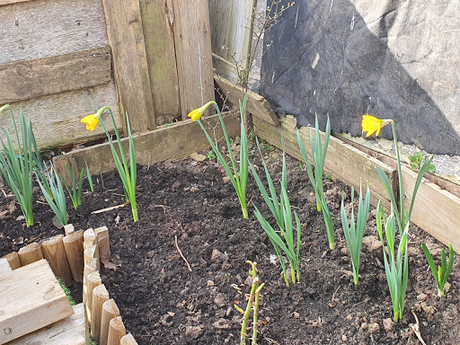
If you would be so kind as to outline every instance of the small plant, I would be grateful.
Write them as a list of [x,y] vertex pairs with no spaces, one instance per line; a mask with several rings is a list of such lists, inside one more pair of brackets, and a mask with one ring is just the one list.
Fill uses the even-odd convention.
[[[98,110],[96,114],[87,116],[82,119],[81,122],[85,123],[88,130],[94,130],[99,122],[100,121],[108,139],[111,150],[118,172],[123,184],[126,201],[131,204],[131,208],[134,222],[138,222],[138,215],[136,199],[136,192],[137,168],[135,151],[128,114],[126,114],[129,148],[129,165],[128,163],[123,148],[119,132],[116,125],[111,108],[109,106],[105,106]],[[117,139],[119,154],[116,150],[112,138],[107,129],[102,119],[100,118],[105,110],[109,111]]]
[[[282,176],[280,183],[281,187],[281,192],[279,197],[278,197],[271,177],[269,173],[268,168],[262,156],[262,159],[268,183],[270,196],[255,169],[251,164],[251,170],[264,200],[275,218],[279,229],[279,235],[266,220],[259,210],[254,204],[255,214],[260,224],[267,234],[275,250],[282,268],[287,287],[289,283],[286,267],[282,253],[283,251],[288,258],[291,270],[291,279],[294,284],[300,281],[300,262],[299,258],[300,246],[301,226],[300,221],[296,212],[294,212],[296,223],[296,238],[294,238],[294,227],[291,208],[287,192],[287,175],[286,162],[284,148],[284,140],[283,143],[283,153]],[[257,144],[260,155],[262,155],[258,140],[256,139]]]
[[355,224],[354,210],[353,206],[354,200],[354,189],[352,186],[351,195],[351,201],[352,205],[350,221],[350,225],[349,226],[344,204],[344,196],[342,193],[341,214],[342,224],[346,241],[350,252],[353,270],[354,284],[358,286],[359,276],[359,272],[360,258],[363,238],[369,214],[370,202],[370,194],[368,186],[364,201],[362,197],[362,189],[360,184],[360,190],[358,204],[358,212]]
[[334,235],[334,231],[332,217],[329,210],[323,190],[323,184],[324,166],[329,140],[331,131],[329,117],[327,121],[324,142],[324,147],[323,147],[319,130],[318,119],[316,115],[315,126],[315,140],[310,130],[310,139],[311,153],[314,169],[309,159],[299,131],[297,129],[297,137],[298,143],[307,167],[307,173],[310,181],[314,188],[317,202],[317,210],[322,211],[325,222],[329,244],[331,250],[335,249]]
[[[419,151],[408,157],[411,163],[410,164],[412,170],[415,171],[419,171],[421,165],[424,161],[425,160],[425,156],[423,152]],[[429,164],[428,169],[427,167],[427,172],[432,173],[436,172],[435,171],[435,167],[433,164]]]
[[90,186],[91,191],[94,192],[94,187],[91,173],[86,161],[85,159],[85,163],[87,175],[88,182]]
[[[248,95],[246,94],[242,103],[240,100],[241,127],[240,134],[241,138],[240,149],[239,172],[238,170],[236,161],[234,157],[229,136],[225,126],[222,114],[216,102],[214,101],[210,101],[201,107],[191,111],[188,115],[193,121],[197,121],[205,134],[207,139],[211,146],[214,153],[215,154],[234,187],[241,205],[243,216],[246,220],[248,216],[246,197],[246,187],[247,185],[249,158],[247,139],[245,128],[245,117]],[[219,150],[217,146],[213,141],[201,121],[200,118],[210,105],[215,105],[225,138],[231,161],[232,168],[231,170],[224,157]]]
[[51,170],[48,174],[47,177],[51,192],[51,194],[49,194],[45,187],[39,179],[38,180],[39,185],[44,195],[46,200],[53,211],[55,213],[57,222],[55,223],[59,226],[67,225],[68,220],[68,216],[65,195],[64,188],[62,184],[61,180],[53,165],[51,165]]
[[71,297],[71,292],[66,286],[62,279],[57,277],[58,282],[61,287],[65,293],[70,304],[73,306],[75,305],[75,302],[72,296]]
[[399,207],[390,182],[384,171],[379,167],[377,167],[377,172],[384,185],[391,202],[392,211],[395,214],[400,234],[406,229],[406,225],[410,223],[412,213],[418,189],[421,183],[423,175],[428,169],[432,161],[433,156],[427,159],[421,164],[414,188],[410,205],[408,210],[405,209],[405,201],[400,155],[398,143],[394,121],[391,119],[382,120],[370,115],[363,115],[362,120],[362,125],[363,131],[367,133],[366,137],[368,137],[374,133],[378,136],[382,128],[391,123],[396,153],[399,185]]
[[[384,249],[386,241],[388,253],[383,249],[385,272],[393,306],[394,317],[393,319],[396,324],[403,317],[404,305],[408,281],[408,257],[407,252],[409,223],[407,223],[404,230],[401,234],[398,248],[395,250],[396,226],[396,217],[393,212],[386,220],[380,200],[377,207],[376,221],[380,239]],[[385,229],[385,242],[383,235],[383,224]]]
[[66,162],[66,167],[68,175],[70,179],[71,186],[69,188],[65,182],[64,181],[64,185],[72,201],[75,210],[81,205],[81,201],[82,189],[84,174],[84,170],[82,167],[80,174],[78,182],[78,185],[76,182],[76,176],[74,167],[70,168],[69,164],[67,163]]
[[246,262],[251,265],[251,269],[249,272],[249,274],[253,279],[251,290],[248,300],[247,305],[245,310],[241,309],[240,307],[235,304],[234,306],[236,310],[243,314],[243,320],[241,329],[240,340],[240,345],[245,345],[247,336],[246,332],[251,311],[253,309],[253,322],[252,329],[253,333],[251,341],[251,344],[255,345],[257,342],[257,332],[258,314],[259,308],[260,292],[264,286],[264,283],[260,284],[260,280],[257,275],[257,263],[249,261]]
[[208,160],[212,160],[211,161],[216,159],[217,158],[213,151],[211,151],[213,150],[209,151],[207,156]]
[[447,281],[447,279],[452,269],[454,258],[454,254],[453,249],[451,244],[449,244],[449,261],[447,264],[446,256],[444,248],[442,250],[441,261],[441,265],[437,269],[431,254],[425,243],[422,243],[422,247],[437,285],[438,289],[438,296],[443,298],[444,294],[444,287]]
[[9,186],[16,197],[26,221],[26,225],[30,226],[34,225],[32,205],[34,159],[36,156],[33,150],[34,144],[31,142],[34,140],[31,120],[26,121],[21,110],[20,113],[20,118],[22,137],[22,146],[20,139],[13,112],[9,104],[0,108],[0,115],[3,110],[10,109],[11,117],[13,122],[16,142],[17,146],[17,154],[10,133],[6,130],[4,131],[6,138],[6,146],[2,139],[2,151],[0,154],[0,171],[5,181]]

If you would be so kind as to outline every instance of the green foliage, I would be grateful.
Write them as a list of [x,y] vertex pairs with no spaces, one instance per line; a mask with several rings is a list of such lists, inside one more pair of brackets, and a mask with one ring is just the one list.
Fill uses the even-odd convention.
[[79,180],[77,185],[76,180],[76,176],[74,167],[70,168],[69,164],[67,163],[66,162],[66,167],[68,175],[70,179],[71,185],[69,188],[65,182],[66,181],[62,181],[72,201],[75,210],[81,205],[81,201],[82,189],[84,174],[84,170],[82,167],[80,174]]
[[90,186],[91,191],[94,192],[94,186],[91,173],[87,164],[86,159],[85,162],[86,170],[87,174],[87,178]]
[[[411,167],[413,171],[419,171],[422,164],[425,160],[425,156],[423,152],[419,151],[409,156],[410,164]],[[435,167],[434,165],[430,163],[427,169],[427,172],[432,173],[436,172],[435,171]]]
[[57,277],[59,284],[65,293],[70,304],[73,306],[76,304],[72,296],[71,295],[71,291],[67,288],[62,280],[63,279],[61,279]]
[[[394,320],[396,324],[403,316],[404,306],[404,302],[406,294],[408,281],[408,257],[407,252],[409,223],[407,223],[400,237],[399,246],[395,252],[396,226],[396,215],[392,212],[386,220],[380,200],[377,207],[377,212],[376,219],[379,236],[383,246],[384,263],[387,281],[389,288],[393,306]],[[385,240],[383,236],[383,226],[385,229]],[[385,241],[388,250],[388,255],[385,249]]]
[[209,151],[207,156],[208,160],[212,160],[211,161],[216,159],[217,158],[213,151],[211,151],[213,150]]
[[309,159],[299,131],[297,129],[297,137],[298,143],[307,167],[307,173],[310,181],[314,188],[317,202],[317,210],[322,211],[326,226],[329,244],[331,250],[335,249],[334,233],[332,217],[329,210],[323,190],[323,182],[324,166],[329,140],[331,131],[329,118],[328,117],[325,134],[324,147],[322,145],[317,115],[316,117],[315,126],[315,140],[310,130],[310,143],[312,160],[314,165],[314,169]]
[[446,256],[444,248],[442,249],[441,264],[437,269],[431,254],[425,243],[422,243],[422,247],[437,285],[438,289],[438,296],[443,298],[444,294],[444,288],[448,277],[452,269],[454,258],[454,254],[453,249],[451,244],[449,244],[449,261],[447,265]]
[[354,284],[358,286],[359,274],[360,256],[361,252],[362,242],[369,214],[370,202],[370,194],[368,185],[364,201],[362,197],[362,189],[360,184],[360,190],[358,204],[358,209],[357,218],[355,224],[354,209],[354,189],[352,186],[351,196],[352,208],[351,210],[350,225],[349,224],[345,210],[344,201],[344,196],[342,193],[341,214],[342,224],[346,241],[350,252],[353,270]]
[[241,117],[240,136],[241,140],[240,149],[239,172],[237,168],[237,162],[234,157],[229,136],[228,135],[221,111],[215,102],[209,102],[216,108],[225,138],[230,157],[232,168],[227,163],[225,158],[211,138],[199,117],[197,121],[205,134],[208,141],[212,148],[212,149],[230,180],[236,192],[241,205],[243,216],[246,220],[248,217],[246,194],[248,174],[249,158],[247,138],[245,128],[245,118],[248,95],[246,94],[242,103],[240,100],[240,111]]
[[38,180],[39,185],[44,195],[47,202],[55,214],[58,223],[63,226],[67,224],[68,220],[68,216],[65,195],[64,188],[62,184],[61,179],[55,169],[53,165],[51,165],[51,171],[47,175],[47,180],[49,184],[50,188],[51,194],[49,194],[45,187],[39,179]]
[[384,185],[391,202],[392,211],[395,215],[400,233],[402,233],[406,227],[410,222],[411,217],[418,189],[421,183],[423,175],[429,167],[434,156],[432,156],[421,164],[412,195],[410,205],[408,210],[405,209],[405,201],[404,192],[400,155],[396,132],[394,123],[392,120],[391,125],[392,125],[394,141],[397,159],[397,163],[399,184],[399,211],[398,206],[390,181],[384,171],[379,167],[377,167],[377,172]]
[[130,203],[134,222],[138,222],[138,217],[136,197],[137,168],[135,151],[128,114],[126,114],[126,119],[128,135],[129,149],[129,163],[127,162],[118,129],[113,116],[112,110],[107,105],[98,111],[98,114],[102,114],[105,110],[109,110],[118,144],[118,153],[110,135],[102,119],[100,121],[108,139],[111,150],[118,172],[123,184],[126,201]]
[[26,221],[26,225],[30,226],[34,225],[32,205],[32,196],[34,161],[39,154],[32,149],[36,146],[33,134],[31,120],[26,121],[21,110],[20,113],[20,118],[22,138],[22,146],[20,141],[18,131],[12,109],[8,104],[0,108],[0,113],[9,107],[14,127],[15,136],[17,147],[17,155],[10,133],[6,130],[4,130],[6,138],[6,144],[2,141],[2,151],[0,154],[0,171],[4,179],[16,197]]
[[[283,148],[283,154],[282,177],[280,182],[281,190],[279,197],[278,196],[266,164],[262,157],[265,172],[270,194],[267,191],[255,168],[251,164],[251,170],[264,200],[277,222],[279,233],[270,225],[255,205],[255,214],[260,224],[267,234],[278,256],[281,267],[282,267],[286,285],[289,286],[289,282],[282,252],[286,253],[291,269],[291,279],[294,284],[300,280],[300,262],[299,257],[300,247],[301,225],[296,212],[294,212],[296,223],[296,238],[294,238],[294,227],[291,208],[287,192],[287,174],[285,153]],[[257,144],[261,157],[262,154],[258,140]]]

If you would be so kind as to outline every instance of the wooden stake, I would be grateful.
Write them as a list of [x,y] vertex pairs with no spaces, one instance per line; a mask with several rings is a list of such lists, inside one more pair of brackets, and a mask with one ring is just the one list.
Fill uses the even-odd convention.
[[109,294],[104,284],[98,286],[93,289],[92,299],[91,320],[91,332],[93,339],[100,344],[101,328],[102,312],[104,303],[109,300]]
[[43,259],[43,255],[40,244],[33,242],[35,243],[31,243],[24,247],[20,248],[19,252],[18,252],[22,267],[23,266],[25,266],[33,262]]
[[2,257],[5,258],[6,258],[9,263],[9,264],[13,270],[21,267],[21,262],[19,256],[17,252],[12,252]]
[[97,245],[91,245],[87,247],[86,247],[84,251],[84,261],[86,262],[93,259],[93,258],[97,259],[96,266],[97,264],[96,269],[99,270],[100,270],[99,258],[98,249]]
[[98,271],[95,271],[88,274],[87,281],[87,310],[87,314],[92,316],[92,307],[93,291],[96,287],[101,285],[102,283],[100,275]]
[[98,248],[99,258],[102,262],[108,261],[110,256],[110,252],[109,233],[108,228],[105,226],[95,229],[94,231],[96,235],[97,239],[97,244]]
[[74,281],[78,282],[82,282],[83,278],[83,268],[84,264],[83,257],[83,230],[79,230],[72,233],[64,237],[63,241],[68,261],[72,275]]
[[63,235],[57,235],[42,241],[42,249],[44,257],[47,259],[52,269],[56,276],[62,279],[64,283],[68,288],[72,283],[72,276],[68,262],[63,242]]
[[110,320],[109,324],[108,339],[107,345],[120,345],[120,342],[123,336],[126,335],[126,330],[124,324],[123,324],[121,316],[117,316]]
[[84,249],[92,245],[95,245],[97,242],[96,235],[93,229],[91,228],[90,228],[85,231],[84,232],[83,239],[83,243]]
[[93,259],[86,261],[85,264],[83,275],[83,302],[86,306],[88,303],[88,287],[87,278],[89,274],[96,271],[97,269],[97,260],[98,259],[94,258]]
[[120,345],[137,345],[137,343],[132,334],[126,334],[120,341]]
[[65,235],[67,236],[68,235],[74,232],[75,230],[74,231],[74,226],[72,224],[68,224],[64,226]]
[[110,299],[105,302],[104,303],[102,307],[101,330],[100,337],[100,341],[99,345],[107,345],[108,343],[108,336],[109,326],[110,320],[117,316],[119,316],[119,309],[113,299]]

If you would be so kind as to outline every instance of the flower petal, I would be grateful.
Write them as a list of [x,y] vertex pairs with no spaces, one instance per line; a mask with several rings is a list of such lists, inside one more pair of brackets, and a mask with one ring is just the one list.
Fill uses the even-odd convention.
[[99,118],[100,116],[93,114],[86,116],[81,120],[81,122],[86,124],[86,129],[89,130],[94,131],[96,127],[99,122]]

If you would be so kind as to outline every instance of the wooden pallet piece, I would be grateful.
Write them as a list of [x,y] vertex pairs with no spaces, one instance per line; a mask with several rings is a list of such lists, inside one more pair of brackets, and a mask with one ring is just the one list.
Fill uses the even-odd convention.
[[0,345],[8,342],[70,316],[74,313],[66,295],[60,286],[53,273],[47,261],[43,259],[17,269],[9,273],[0,276],[0,315],[0,329],[3,330],[0,334]]
[[12,269],[7,259],[5,258],[1,258],[0,261],[0,275],[11,273]]
[[6,259],[8,259],[7,260],[9,264],[13,270],[18,268],[22,266],[21,263],[19,256],[20,255],[16,252],[12,252],[8,254],[2,257]]
[[8,345],[85,345],[85,323],[84,308],[82,303],[73,306],[74,314],[49,326],[8,343]]

